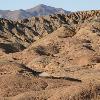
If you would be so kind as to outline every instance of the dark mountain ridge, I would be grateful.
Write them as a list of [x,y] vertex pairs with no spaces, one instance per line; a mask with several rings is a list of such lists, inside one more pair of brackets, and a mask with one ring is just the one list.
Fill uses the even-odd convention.
[[53,14],[58,13],[69,13],[69,11],[67,11],[61,8],[57,8],[48,6],[43,4],[39,4],[41,5],[37,5],[37,6],[30,9],[24,10],[22,9],[13,11],[7,10],[0,10],[0,17],[3,18],[14,20],[16,20],[28,18],[34,16],[41,16]]

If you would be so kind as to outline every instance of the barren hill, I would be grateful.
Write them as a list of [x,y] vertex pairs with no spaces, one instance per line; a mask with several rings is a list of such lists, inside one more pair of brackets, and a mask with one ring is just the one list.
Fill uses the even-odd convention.
[[16,21],[7,20],[3,19],[0,19],[0,52],[0,99],[3,100],[60,100],[100,100],[100,43],[100,11],[93,10],[91,11],[76,12],[69,14],[56,14],[47,16],[39,17],[34,17],[22,20]]

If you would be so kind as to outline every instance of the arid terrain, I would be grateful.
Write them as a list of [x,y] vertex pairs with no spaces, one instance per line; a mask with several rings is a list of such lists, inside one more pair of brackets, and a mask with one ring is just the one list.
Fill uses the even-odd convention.
[[100,100],[100,10],[94,10],[90,11],[84,11],[76,12],[65,14],[53,14],[45,16],[39,17],[33,17],[26,19],[15,21],[13,21],[1,18],[0,21],[0,100]]

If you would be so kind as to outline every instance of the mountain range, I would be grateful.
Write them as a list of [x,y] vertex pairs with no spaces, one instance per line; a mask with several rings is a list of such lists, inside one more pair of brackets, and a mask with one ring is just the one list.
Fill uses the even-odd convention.
[[9,10],[0,10],[0,17],[13,20],[23,19],[28,18],[34,16],[41,16],[53,14],[58,13],[69,13],[69,11],[63,10],[65,9],[52,7],[42,4],[41,4],[39,5],[38,5],[35,7],[29,9],[23,10],[23,9],[11,11]]

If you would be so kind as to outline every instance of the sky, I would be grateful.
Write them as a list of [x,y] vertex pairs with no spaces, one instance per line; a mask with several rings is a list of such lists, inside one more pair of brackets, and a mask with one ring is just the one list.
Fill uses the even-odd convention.
[[62,8],[68,11],[74,11],[89,10],[93,10],[100,9],[100,0],[0,0],[0,10],[12,10],[25,9],[32,8],[36,6],[36,5],[43,4],[50,6],[52,6],[58,8]]

